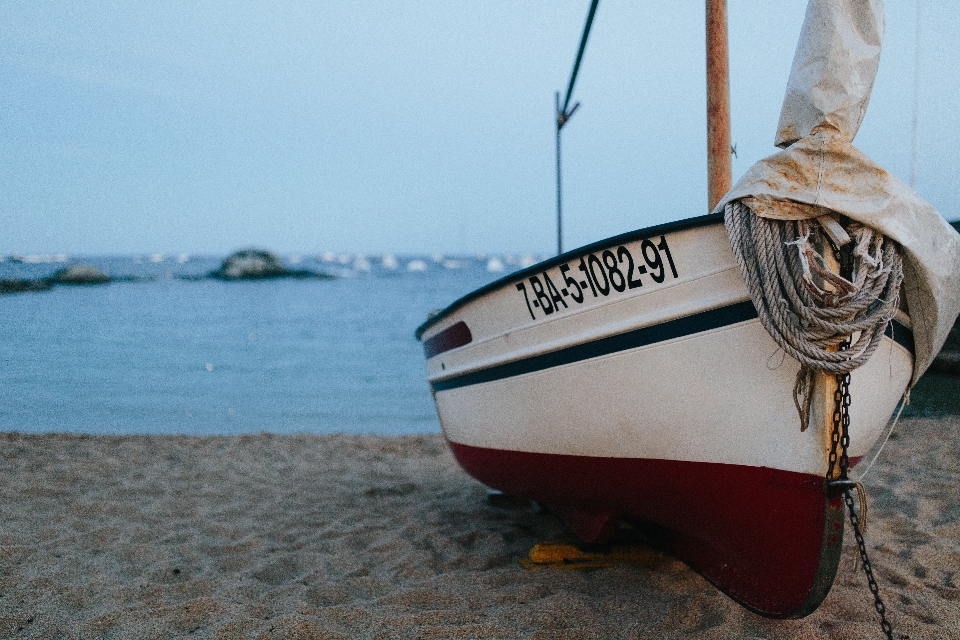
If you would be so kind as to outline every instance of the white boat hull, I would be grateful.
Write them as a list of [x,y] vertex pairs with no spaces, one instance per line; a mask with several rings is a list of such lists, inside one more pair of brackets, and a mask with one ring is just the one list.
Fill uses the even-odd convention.
[[[761,325],[735,261],[720,217],[707,217],[629,234],[578,250],[501,280],[455,303],[421,327],[430,381],[444,434],[464,468],[488,485],[549,503],[584,539],[602,539],[618,517],[639,518],[661,528],[665,544],[750,608],[773,616],[802,615],[823,598],[825,574],[832,576],[840,546],[828,544],[826,529],[842,524],[837,496],[824,497],[833,409],[833,378],[820,378],[809,428],[802,432],[792,393],[799,365],[780,350]],[[802,519],[794,528],[808,528],[809,547],[797,561],[809,575],[791,593],[771,599],[763,574],[781,542],[771,542],[767,559],[740,558],[744,570],[725,569],[751,534],[764,544],[766,515],[743,513],[736,504],[759,494],[740,482],[764,483],[772,471],[775,483],[810,485],[794,512]],[[877,351],[851,378],[850,457],[855,463],[876,441],[910,381],[913,363],[909,330],[897,323]],[[687,510],[688,518],[676,522],[675,511]],[[687,478],[698,478],[692,486],[678,490]],[[714,513],[717,504],[729,505],[723,513]],[[720,495],[703,490],[708,481]]]

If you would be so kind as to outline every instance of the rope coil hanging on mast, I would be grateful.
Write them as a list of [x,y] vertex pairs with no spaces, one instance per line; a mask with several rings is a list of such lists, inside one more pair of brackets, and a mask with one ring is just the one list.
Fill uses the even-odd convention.
[[[903,265],[899,250],[894,242],[870,228],[856,223],[847,224],[846,230],[852,237],[850,280],[833,271],[815,247],[815,241],[830,238],[825,225],[817,220],[771,220],[754,215],[744,203],[737,201],[725,205],[725,224],[740,271],[746,283],[762,324],[778,345],[801,365],[794,390],[794,397],[803,430],[807,427],[815,372],[840,375],[850,372],[865,363],[876,350],[887,326],[898,311],[900,286],[903,279]],[[840,345],[850,339],[849,347],[840,351]]]

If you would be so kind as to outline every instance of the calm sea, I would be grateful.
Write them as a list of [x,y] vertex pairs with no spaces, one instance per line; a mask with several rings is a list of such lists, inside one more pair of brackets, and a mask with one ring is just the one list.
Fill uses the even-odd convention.
[[[368,433],[385,434],[439,432],[439,425],[425,376],[422,350],[412,334],[429,312],[519,267],[512,259],[419,257],[381,258],[286,258],[289,267],[337,273],[336,280],[284,280],[229,282],[182,279],[205,274],[219,265],[221,258],[155,257],[87,257],[70,261],[91,263],[114,277],[134,277],[142,280],[81,287],[59,286],[47,292],[0,295],[0,431],[172,434],[230,434],[260,432]],[[36,278],[49,276],[64,263],[14,263],[8,259],[0,263],[0,278]]]

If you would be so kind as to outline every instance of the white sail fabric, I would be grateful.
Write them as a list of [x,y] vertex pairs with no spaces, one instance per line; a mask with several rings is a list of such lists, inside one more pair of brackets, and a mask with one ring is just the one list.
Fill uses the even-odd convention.
[[867,108],[879,61],[884,24],[882,0],[810,0],[790,75],[775,142],[786,149],[756,163],[721,200],[714,211],[720,211],[732,200],[742,200],[758,216],[777,219],[801,219],[817,217],[831,210],[885,233],[902,247],[904,259],[904,293],[911,318],[915,345],[914,384],[939,351],[960,311],[960,236],[929,203],[902,181],[882,169],[851,144]]

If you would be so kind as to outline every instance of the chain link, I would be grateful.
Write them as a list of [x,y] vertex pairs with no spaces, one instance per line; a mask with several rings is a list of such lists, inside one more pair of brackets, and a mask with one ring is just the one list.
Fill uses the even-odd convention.
[[[831,434],[831,448],[829,453],[827,479],[828,483],[834,479],[835,468],[839,467],[838,480],[847,481],[849,461],[848,455],[850,418],[849,411],[851,401],[850,390],[850,373],[836,375],[837,387],[834,394],[833,428]],[[847,508],[857,544],[861,563],[868,582],[868,586],[874,598],[874,607],[880,617],[881,628],[888,640],[893,640],[892,626],[885,616],[886,609],[879,592],[879,586],[875,579],[860,525],[860,521],[855,511],[853,499],[847,486],[843,491],[843,498]],[[839,348],[844,349],[846,344]]]
[[841,405],[840,409],[841,417],[841,433],[840,440],[841,450],[839,462],[841,475],[841,479],[846,479],[848,475],[849,460],[848,455],[850,418],[849,413],[849,409],[851,402],[851,398],[849,389],[850,385],[851,374],[849,372],[838,376],[838,391],[841,397]]
[[886,618],[885,614],[886,610],[884,603],[879,593],[879,586],[874,577],[871,563],[868,557],[864,538],[861,531],[859,519],[854,510],[854,502],[849,490],[846,490],[843,495],[846,504],[858,547],[861,563],[868,582],[868,586],[874,598],[874,607],[880,617],[880,626],[887,638],[893,640],[892,626]]

